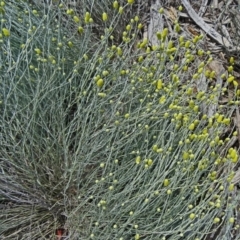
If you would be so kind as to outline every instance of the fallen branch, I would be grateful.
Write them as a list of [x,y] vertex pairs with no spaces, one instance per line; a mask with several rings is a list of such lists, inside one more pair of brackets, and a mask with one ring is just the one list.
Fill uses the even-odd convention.
[[225,47],[229,48],[233,48],[232,44],[224,37],[217,32],[217,31],[212,28],[207,24],[204,21],[194,10],[191,6],[189,2],[186,0],[182,0],[182,3],[187,11],[189,15],[198,26],[205,31],[207,35],[208,35],[214,39],[220,44]]
[[208,0],[204,0],[204,2],[202,3],[198,13],[200,18],[201,17],[202,17],[206,11],[208,2]]
[[163,18],[161,14],[159,14],[158,10],[160,9],[161,5],[159,0],[157,0],[151,7],[150,12],[151,14],[150,19],[150,23],[148,27],[148,39],[152,46],[157,45],[158,45],[158,39],[156,35],[157,32],[161,32],[163,29],[163,27],[164,23]]

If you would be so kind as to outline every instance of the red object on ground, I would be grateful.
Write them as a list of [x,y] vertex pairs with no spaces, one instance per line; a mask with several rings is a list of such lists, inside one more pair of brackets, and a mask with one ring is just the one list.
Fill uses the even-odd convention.
[[56,232],[57,240],[62,240],[62,237],[65,231],[65,229],[61,228],[57,229],[56,228]]

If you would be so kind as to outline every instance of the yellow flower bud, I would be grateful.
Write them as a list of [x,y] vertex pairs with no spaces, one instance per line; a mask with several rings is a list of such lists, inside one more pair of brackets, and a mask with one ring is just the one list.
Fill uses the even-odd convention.
[[234,87],[238,87],[238,82],[237,81],[233,81],[233,83]]
[[100,89],[102,87],[104,83],[103,79],[99,79],[97,82],[97,85]]
[[108,17],[107,13],[105,11],[102,15],[102,19],[104,22],[107,21]]
[[157,88],[158,90],[162,89],[163,85],[163,84],[162,80],[158,80],[157,83]]
[[147,163],[149,167],[150,166],[153,164],[153,160],[152,159],[148,159]]
[[138,58],[138,62],[142,62],[144,60],[143,56],[141,56]]
[[139,164],[141,161],[141,157],[139,156],[137,156],[135,160],[136,164]]
[[3,28],[2,31],[2,32],[5,37],[9,37],[10,36],[10,32],[7,28]]
[[126,30],[129,31],[131,30],[131,25],[128,24],[126,27]]
[[203,72],[203,68],[202,67],[198,69],[198,73],[201,74]]
[[227,81],[230,83],[234,81],[235,77],[233,76],[231,76],[227,78]]
[[90,19],[91,17],[89,12],[86,12],[85,15],[85,19],[84,17],[85,23],[89,23],[90,21]]
[[39,48],[35,48],[34,50],[38,56],[39,55],[41,54],[41,50]]
[[195,124],[193,123],[189,125],[189,130],[194,130],[195,128]]
[[79,26],[81,27],[78,27],[78,31],[81,35],[82,34],[84,30],[83,27]]
[[197,51],[198,56],[202,56],[204,53],[204,51],[200,49]]
[[230,184],[228,188],[229,191],[233,191],[234,189],[234,184]]
[[137,16],[135,16],[134,19],[135,22],[138,22],[139,21],[139,17]]
[[74,16],[73,19],[75,23],[79,23],[80,21],[80,19],[76,16]]
[[157,145],[153,145],[152,150],[153,148],[153,151],[157,152],[158,146]]
[[180,30],[180,25],[178,24],[175,25],[175,30],[177,33],[180,32],[181,28]]
[[140,239],[140,235],[138,234],[135,235],[135,240],[139,240]]
[[74,14],[74,10],[73,9],[69,9],[65,12],[69,15],[73,15]]
[[213,222],[215,223],[219,223],[220,222],[220,218],[216,217],[217,218],[214,218]]
[[230,148],[228,152],[229,152],[231,159],[232,162],[235,163],[238,161],[238,155],[236,150],[232,148]]
[[142,23],[139,23],[138,25],[138,29],[142,29],[143,27]]
[[199,40],[199,37],[197,36],[195,36],[192,41],[195,45]]
[[69,48],[70,47],[74,46],[73,45],[73,44],[70,40],[68,43]]
[[161,35],[163,42],[165,40],[167,35],[168,35],[168,28],[164,28]]
[[193,213],[192,212],[189,216],[189,217],[192,221],[195,217],[195,214]]
[[164,12],[164,8],[160,8],[159,11],[160,14],[163,14]]
[[169,179],[164,179],[163,183],[164,187],[167,187],[170,183]]
[[185,48],[189,48],[191,43],[189,40],[185,42]]
[[119,14],[122,14],[123,12],[123,7],[119,7]]
[[122,56],[123,52],[122,54],[122,49],[119,47],[117,47],[117,54],[120,56]]
[[117,1],[114,1],[113,3],[113,7],[114,9],[118,9],[119,5]]
[[102,97],[106,97],[106,93],[98,93],[98,96]]
[[234,64],[235,60],[234,61],[234,57],[230,57],[230,61],[229,59],[230,64]]
[[184,42],[184,36],[180,36],[179,38],[179,42],[182,43]]
[[229,66],[228,68],[228,72],[232,72],[233,70],[233,66]]
[[130,115],[129,113],[125,114],[124,118],[125,117],[127,120],[130,116]]
[[189,159],[189,153],[188,152],[184,152],[182,157],[183,159],[184,160],[185,160]]
[[36,15],[38,14],[38,11],[34,9],[32,12],[35,16]]

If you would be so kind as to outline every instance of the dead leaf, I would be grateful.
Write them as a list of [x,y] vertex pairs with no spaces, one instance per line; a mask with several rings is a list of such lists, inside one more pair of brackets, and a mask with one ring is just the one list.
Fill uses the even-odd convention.
[[208,67],[210,71],[215,71],[216,73],[216,75],[220,76],[225,70],[222,64],[220,64],[222,63],[216,60],[214,60],[210,62],[207,66]]
[[199,35],[199,33],[196,29],[191,26],[188,26],[187,28],[189,32],[195,36]]
[[177,15],[178,17],[177,12],[177,11],[174,7],[170,7],[168,11],[166,11],[166,14],[168,18],[170,18],[171,21],[174,22],[177,20]]

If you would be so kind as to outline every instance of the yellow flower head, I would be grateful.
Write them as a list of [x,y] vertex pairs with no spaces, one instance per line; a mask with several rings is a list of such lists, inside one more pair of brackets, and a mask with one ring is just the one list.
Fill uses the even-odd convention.
[[114,1],[113,3],[113,7],[114,9],[118,9],[119,5],[117,1]]
[[5,37],[9,37],[10,36],[10,32],[7,28],[3,28],[2,31],[2,32]]
[[103,79],[99,79],[97,82],[97,85],[100,89],[102,87],[104,83]]
[[106,12],[105,11],[102,15],[102,19],[104,22],[108,20],[108,16]]
[[127,0],[128,4],[133,4],[134,2],[134,0]]

